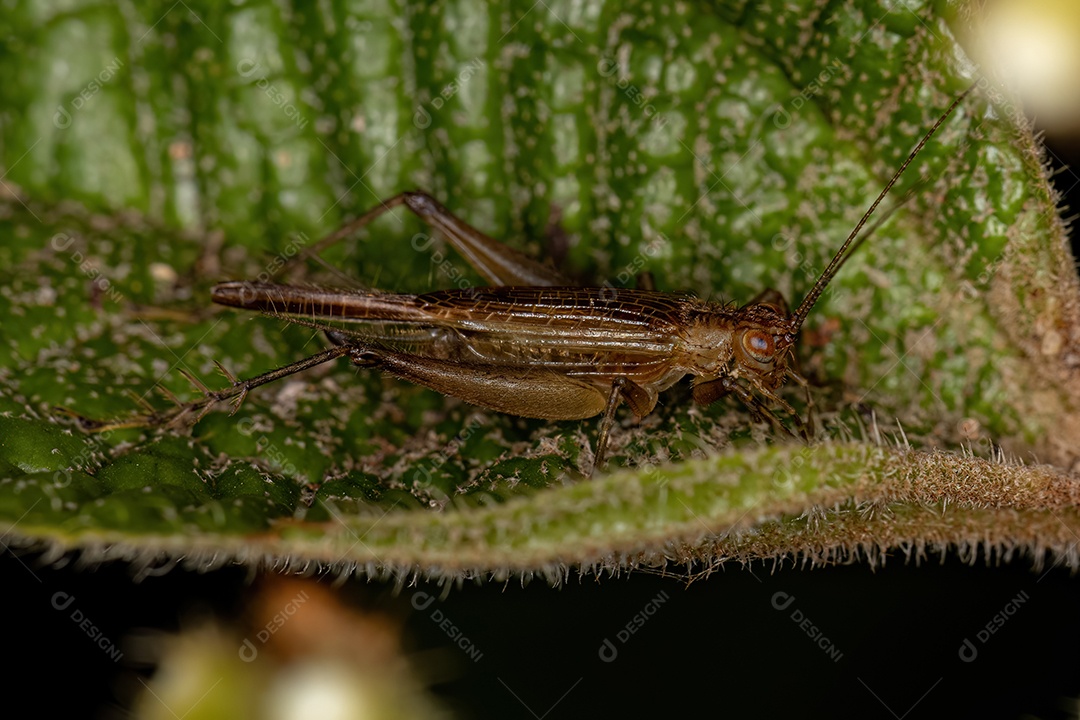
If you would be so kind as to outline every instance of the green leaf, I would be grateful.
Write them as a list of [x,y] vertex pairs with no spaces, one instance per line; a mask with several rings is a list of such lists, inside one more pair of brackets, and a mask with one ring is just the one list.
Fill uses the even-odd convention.
[[[954,36],[966,30],[967,4],[869,1],[823,5],[798,3],[408,5],[327,3],[286,9],[271,3],[126,9],[27,2],[9,13],[10,33],[0,54],[0,100],[0,146],[5,191],[0,216],[0,525],[14,539],[128,557],[169,555],[338,564],[366,573],[545,574],[677,561],[707,570],[723,560],[800,555],[822,561],[898,548],[990,547],[1074,559],[1070,484],[1064,472],[1004,460],[1031,456],[1066,469],[1079,460],[1078,283],[1038,146],[1013,105],[985,80],[930,142],[890,195],[876,227],[810,314],[798,355],[812,388],[820,440],[807,448],[757,424],[734,400],[695,408],[684,384],[667,392],[654,415],[616,428],[611,474],[585,481],[596,423],[531,421],[488,412],[338,361],[256,391],[233,417],[214,412],[192,428],[82,435],[54,406],[104,419],[138,412],[130,394],[163,408],[154,385],[192,399],[181,369],[215,386],[213,361],[246,378],[325,348],[309,329],[208,306],[208,289],[221,278],[268,278],[315,240],[399,190],[424,187],[478,228],[534,255],[554,252],[573,276],[620,286],[651,270],[662,288],[745,302],[768,286],[797,303],[916,141],[975,77]],[[429,231],[413,218],[391,213],[358,238],[322,254],[339,275],[389,290],[413,291],[480,282],[464,261],[415,234]]]

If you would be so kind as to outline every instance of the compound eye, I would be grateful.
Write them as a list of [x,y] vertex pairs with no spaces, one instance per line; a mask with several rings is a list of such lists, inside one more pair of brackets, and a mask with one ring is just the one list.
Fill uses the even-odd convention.
[[772,335],[759,330],[749,330],[744,333],[742,340],[742,346],[745,351],[751,358],[760,363],[765,364],[773,363],[775,352],[775,345]]

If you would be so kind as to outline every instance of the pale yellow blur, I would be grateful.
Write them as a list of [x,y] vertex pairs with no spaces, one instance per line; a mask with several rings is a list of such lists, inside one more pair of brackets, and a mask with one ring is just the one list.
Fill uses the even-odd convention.
[[1022,100],[1025,113],[1036,120],[1041,127],[1053,132],[1080,131],[1080,3],[1076,0],[992,0],[985,4],[981,17],[977,22],[977,35],[973,51],[985,74],[993,79],[1004,83]]

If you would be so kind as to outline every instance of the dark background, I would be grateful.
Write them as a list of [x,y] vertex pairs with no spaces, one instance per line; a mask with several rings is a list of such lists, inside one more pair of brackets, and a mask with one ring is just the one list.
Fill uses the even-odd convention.
[[1043,137],[1047,155],[1053,177],[1053,185],[1062,196],[1063,208],[1062,217],[1069,220],[1070,236],[1074,258],[1080,258],[1080,234],[1077,230],[1075,220],[1080,214],[1080,127],[1072,133],[1048,134]]
[[[744,717],[810,716],[877,718],[989,717],[1075,718],[1080,686],[1076,649],[1080,644],[1080,581],[1061,567],[1035,573],[1025,560],[1001,566],[967,565],[952,557],[939,564],[937,557],[916,566],[895,557],[876,571],[862,563],[812,570],[732,567],[688,587],[676,580],[635,573],[628,578],[574,579],[558,590],[536,581],[528,586],[491,584],[455,590],[423,611],[411,612],[412,589],[396,596],[387,585],[350,581],[338,592],[348,603],[403,618],[405,650],[421,660],[439,647],[451,668],[429,689],[463,717],[558,718],[699,714]],[[234,568],[203,574],[175,570],[134,583],[127,565],[112,563],[88,570],[41,568],[7,553],[0,562],[6,588],[9,661],[5,678],[13,697],[26,695],[34,710],[77,710],[77,716],[113,717],[151,670],[137,665],[123,638],[142,629],[189,629],[209,614],[226,619],[239,617],[254,591],[246,569]],[[49,601],[58,590],[70,593],[87,616],[126,652],[115,664]],[[431,615],[437,607],[482,654],[476,662],[449,643]],[[798,609],[837,649],[830,658],[791,617]],[[646,604],[663,598],[645,624],[623,643],[616,635]],[[985,643],[977,635],[1012,600],[1015,611]],[[606,637],[619,651],[613,662],[602,662],[599,650]],[[959,653],[966,638],[977,648],[975,660],[965,663]],[[784,593],[794,601],[782,611],[773,606],[776,593]]]
[[[404,650],[421,664],[434,652],[451,663],[428,688],[461,716],[558,718],[707,712],[719,716],[856,716],[862,718],[1001,717],[1080,718],[1080,579],[1061,567],[1034,569],[1030,559],[965,563],[952,554],[909,565],[899,553],[874,570],[866,562],[816,569],[731,566],[694,584],[638,572],[618,578],[573,577],[557,590],[541,582],[463,587],[420,613],[411,608],[412,589],[398,596],[390,585],[349,579],[338,591],[344,603],[389,614],[404,622]],[[70,558],[46,561],[38,552],[7,550],[0,554],[8,707],[22,697],[39,715],[54,716],[66,710],[80,716],[118,717],[153,669],[136,664],[130,650],[115,664],[50,600],[56,592],[70,593],[86,616],[120,649],[145,629],[170,632],[191,627],[210,615],[226,621],[241,618],[257,589],[246,567],[200,573],[179,569],[135,582],[130,566],[116,562],[81,568]],[[1057,166],[1056,184],[1070,207],[1080,208],[1080,176],[1064,166],[1080,167],[1080,143],[1070,137],[1049,137],[1049,157]],[[450,643],[430,615],[438,607],[483,655],[475,662]],[[646,623],[623,644],[616,633],[657,597],[666,597]],[[797,609],[841,654],[835,661],[790,616]],[[1014,613],[983,643],[976,634],[1015,599]],[[619,655],[610,663],[598,654],[605,637],[615,643]],[[967,663],[959,655],[965,638],[975,645],[978,657]],[[795,600],[783,611],[772,605],[778,591]]]

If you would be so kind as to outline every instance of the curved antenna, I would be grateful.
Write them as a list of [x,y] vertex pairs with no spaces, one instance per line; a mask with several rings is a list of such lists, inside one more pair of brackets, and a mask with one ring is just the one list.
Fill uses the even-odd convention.
[[792,317],[794,331],[798,331],[812,308],[823,292],[825,288],[851,254],[847,252],[854,240],[878,206],[911,163],[935,133],[961,103],[975,88],[975,83],[957,97],[919,142],[886,185],[849,235]]

